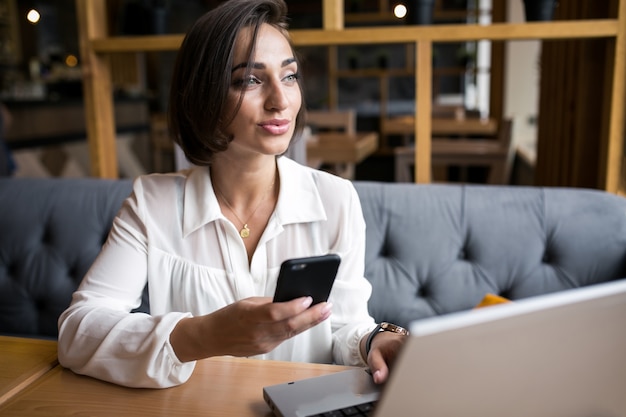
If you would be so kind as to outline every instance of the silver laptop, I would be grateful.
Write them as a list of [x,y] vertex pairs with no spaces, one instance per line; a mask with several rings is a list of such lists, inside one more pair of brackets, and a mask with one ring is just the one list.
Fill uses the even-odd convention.
[[[378,417],[424,416],[541,417],[626,417],[626,279],[527,299],[462,313],[458,313],[417,321],[411,325],[411,335],[397,361],[389,380],[382,388],[373,384],[366,369],[358,369],[266,387],[263,391],[265,400],[277,416],[289,417],[349,415],[372,415]],[[331,414],[335,409],[347,408],[349,414]]]

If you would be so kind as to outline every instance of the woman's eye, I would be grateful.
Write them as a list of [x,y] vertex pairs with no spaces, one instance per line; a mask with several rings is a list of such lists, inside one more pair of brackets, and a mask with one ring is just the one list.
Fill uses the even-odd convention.
[[260,84],[260,81],[255,77],[251,76],[244,80],[246,85],[253,85]]
[[239,79],[234,82],[234,85],[238,87],[243,88],[260,84],[260,82],[257,78],[253,76],[250,76],[245,78]]
[[297,73],[292,73],[294,74],[290,74],[283,78],[283,81],[291,83],[294,83],[298,81],[300,77],[301,76]]

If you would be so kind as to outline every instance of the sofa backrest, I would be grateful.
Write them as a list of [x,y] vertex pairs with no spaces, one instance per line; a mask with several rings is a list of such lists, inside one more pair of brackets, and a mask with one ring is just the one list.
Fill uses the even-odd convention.
[[512,300],[626,277],[626,199],[603,191],[580,189],[501,186],[415,184],[355,182],[362,203],[367,229],[365,267],[367,277],[374,287],[368,308],[377,321],[390,321],[406,326],[413,320],[472,308],[489,292]]
[[[626,199],[604,192],[591,190],[523,187],[395,184],[356,181],[355,185],[360,197],[367,226],[365,274],[374,287],[368,308],[377,321],[388,321],[407,326],[412,320],[472,308],[488,292],[515,299],[626,277]],[[0,333],[57,337],[57,317],[69,304],[73,292],[97,255],[108,234],[113,218],[132,189],[131,180],[73,179],[15,179],[0,179]],[[146,291],[140,311],[148,311]]]
[[57,317],[70,304],[71,296],[98,253],[107,236],[114,216],[124,200],[131,192],[132,182],[125,180],[78,179],[14,179],[0,179],[0,333],[57,337]]

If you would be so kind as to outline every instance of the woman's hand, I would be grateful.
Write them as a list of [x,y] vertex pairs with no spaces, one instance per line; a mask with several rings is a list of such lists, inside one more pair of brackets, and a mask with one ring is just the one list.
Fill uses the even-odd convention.
[[[384,383],[388,379],[390,370],[400,350],[404,344],[407,338],[406,336],[397,334],[392,332],[379,332],[372,340],[370,352],[367,356],[367,362],[375,383],[380,384]],[[368,335],[362,339],[362,348],[364,351],[364,345]]]
[[269,352],[286,340],[326,320],[331,315],[331,303],[324,302],[309,308],[312,301],[310,297],[303,297],[286,302],[274,303],[267,297],[253,297],[238,301],[208,315],[184,319],[179,322],[170,335],[170,342],[179,359],[183,362],[221,355],[250,356]]

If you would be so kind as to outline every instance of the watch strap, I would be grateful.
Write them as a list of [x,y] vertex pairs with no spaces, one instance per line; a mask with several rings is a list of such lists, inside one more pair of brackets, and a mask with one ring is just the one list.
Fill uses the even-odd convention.
[[365,347],[366,357],[368,356],[371,349],[371,344],[375,336],[381,332],[387,331],[388,332],[392,332],[401,335],[408,336],[410,332],[401,326],[386,322],[380,322],[369,335],[366,341]]

